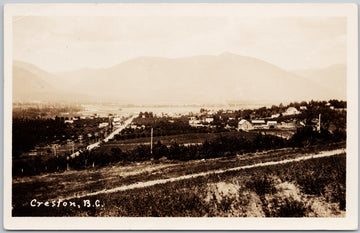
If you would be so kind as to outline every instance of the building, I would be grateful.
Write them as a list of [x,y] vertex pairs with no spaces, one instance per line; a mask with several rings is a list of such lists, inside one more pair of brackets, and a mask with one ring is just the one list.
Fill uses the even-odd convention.
[[193,121],[196,120],[196,117],[192,116],[190,118],[189,116],[189,121]]
[[256,124],[257,125],[261,124],[265,124],[265,120],[252,120],[251,122],[254,126]]
[[108,122],[102,122],[104,123],[100,123],[98,127],[101,128],[107,127],[109,124]]
[[267,121],[267,126],[270,128],[276,128],[277,124],[277,121]]
[[238,126],[238,130],[249,131],[249,130],[253,130],[254,128],[252,124],[248,121],[244,119],[243,119],[239,121]]
[[277,125],[277,128],[283,129],[294,130],[296,129],[296,123],[294,122],[281,122],[281,123]]
[[121,119],[118,117],[114,117],[113,119],[113,123],[112,121],[113,125],[120,125],[121,123]]
[[189,120],[189,125],[193,127],[203,127],[203,125],[202,125],[200,120],[194,119],[193,120]]
[[214,118],[212,117],[206,117],[205,120],[205,122],[210,123],[214,121]]
[[290,107],[282,114],[285,116],[292,115],[296,115],[301,113],[294,107]]
[[252,120],[251,122],[254,128],[257,129],[267,129],[268,127],[265,121],[266,120]]

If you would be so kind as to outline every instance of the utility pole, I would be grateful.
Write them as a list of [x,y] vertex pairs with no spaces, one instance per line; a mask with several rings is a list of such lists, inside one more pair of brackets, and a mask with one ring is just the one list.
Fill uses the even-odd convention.
[[153,128],[151,128],[151,149],[150,147],[151,151],[151,155],[153,152]]
[[54,157],[57,157],[57,151],[56,150],[57,146],[55,143],[53,146]]
[[319,115],[319,119],[318,132],[321,133],[321,112]]

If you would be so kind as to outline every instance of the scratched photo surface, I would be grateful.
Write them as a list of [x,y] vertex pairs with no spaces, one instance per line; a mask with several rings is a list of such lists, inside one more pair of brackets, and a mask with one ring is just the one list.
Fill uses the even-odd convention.
[[346,204],[347,68],[347,18],[322,16],[315,17],[265,17],[207,15],[189,16],[25,16],[12,16],[12,216],[123,217],[346,217]]

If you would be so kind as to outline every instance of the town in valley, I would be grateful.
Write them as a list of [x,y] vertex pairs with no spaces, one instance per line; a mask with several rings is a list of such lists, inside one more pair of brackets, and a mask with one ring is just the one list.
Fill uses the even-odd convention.
[[[155,213],[160,216],[325,216],[342,216],[345,212],[345,190],[344,181],[344,171],[328,172],[336,166],[345,166],[341,161],[344,156],[346,144],[346,102],[337,100],[323,101],[306,101],[250,108],[233,105],[223,106],[184,105],[180,106],[131,106],[111,104],[73,104],[15,103],[13,110],[13,215],[18,216],[41,216],[45,215],[56,216],[91,216],[101,214],[108,216],[151,216]],[[178,198],[186,196],[186,203],[161,203],[166,206],[183,205],[183,213],[173,206],[173,211],[168,212],[149,204],[146,212],[131,208],[127,202],[117,202],[123,208],[121,214],[114,212],[119,206],[113,204],[113,197],[129,198],[126,192],[147,190],[149,196],[130,196],[131,203],[148,200],[155,197],[170,201],[155,188],[163,181],[160,192],[166,190]],[[65,206],[50,208],[42,204],[35,207],[30,203],[53,203],[60,199],[70,203],[81,202],[93,197],[105,205],[78,209]],[[331,154],[319,159],[315,164],[331,159],[329,164],[318,171],[319,177],[309,175],[315,172],[306,160],[308,155],[321,155],[324,151]],[[281,162],[289,162],[298,173],[288,177],[289,170],[282,168]],[[243,197],[250,202],[240,207],[235,207]],[[238,181],[233,169],[245,174]],[[269,206],[268,202],[277,203],[276,197],[281,201],[278,207]],[[194,193],[193,187],[184,193],[190,184],[195,186],[198,193]],[[32,193],[26,190],[23,185],[31,185]],[[304,162],[295,162],[297,158],[305,158]],[[118,193],[117,188],[128,190]],[[279,164],[266,166],[267,162]],[[259,163],[271,171],[259,167]],[[245,170],[244,166],[255,166]],[[286,174],[279,174],[279,168]],[[251,203],[256,201],[256,209]]]
[[[12,39],[8,41],[10,60],[6,60],[5,90],[7,102],[6,129],[11,137],[6,138],[5,161],[13,163],[11,167],[4,167],[11,177],[11,217],[196,217],[323,218],[341,218],[345,221],[354,210],[346,198],[350,194],[347,173],[355,155],[349,156],[349,135],[353,135],[348,121],[355,113],[353,95],[356,81],[356,56],[351,57],[350,17],[331,4],[323,9],[331,9],[331,15],[326,13],[314,17],[307,7],[267,5],[187,4],[116,4],[111,6],[92,4],[86,7],[62,6],[48,6],[47,14],[37,13],[41,6],[32,7],[34,14],[21,13],[8,17]],[[215,229],[238,227],[222,223]],[[96,13],[83,15],[82,7]],[[261,221],[250,229],[265,227]],[[138,229],[138,225],[129,225],[122,228]],[[296,218],[290,222],[299,224]],[[271,229],[278,228],[273,223]]]

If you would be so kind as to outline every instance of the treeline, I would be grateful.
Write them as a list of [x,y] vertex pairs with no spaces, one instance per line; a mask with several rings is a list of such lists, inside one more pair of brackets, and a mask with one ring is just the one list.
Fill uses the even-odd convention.
[[[278,105],[273,105],[270,107],[263,107],[255,109],[248,109],[235,111],[235,115],[239,118],[250,119],[251,117],[256,118],[267,118],[273,116],[271,115],[280,114],[282,117],[282,113],[286,111],[290,107],[295,107],[298,111],[302,107],[306,107],[306,110],[301,111],[309,113],[316,111],[318,113],[324,111],[328,111],[333,113],[337,111],[335,109],[345,109],[347,105],[347,101],[337,100],[333,99],[328,101],[316,101],[312,100],[308,102],[304,101],[300,102],[292,102],[288,105],[284,105],[281,103]],[[330,106],[334,107],[334,109],[331,109],[326,105],[330,102]]]
[[13,157],[18,157],[19,155],[32,149],[37,145],[49,143],[57,139],[58,136],[60,140],[62,136],[66,134],[66,124],[59,119],[24,119],[14,118],[12,126],[12,153]]
[[154,116],[150,113],[146,114],[146,118],[139,117],[134,119],[133,124],[139,126],[139,127],[144,126],[143,128],[127,128],[123,130],[120,134],[115,136],[115,140],[120,140],[137,138],[146,137],[150,137],[150,129],[153,128],[157,136],[166,136],[182,134],[195,133],[215,133],[224,132],[229,131],[221,127],[216,127],[212,128],[206,127],[191,127],[188,122],[188,117],[184,116],[179,118],[159,117]]
[[[77,141],[79,135],[83,135],[84,142],[94,139],[96,132],[100,136],[105,133],[106,129],[99,130],[98,125],[101,122],[107,122],[108,118],[84,119],[80,119],[70,124],[66,124],[63,117],[55,117],[55,119],[48,118],[46,119],[13,118],[12,131],[12,138],[13,142],[12,147],[12,154],[15,158],[19,156],[23,153],[35,148],[35,146],[44,146],[53,143],[62,143],[69,139]],[[91,134],[91,138],[86,137],[88,133]]]
[[37,104],[14,104],[13,109],[13,117],[16,118],[29,119],[46,118],[50,118],[54,116],[58,116],[66,113],[70,115],[72,115],[76,114],[80,111],[83,111],[84,109],[82,106],[78,105],[71,105],[55,104],[51,105]]
[[291,147],[306,147],[312,145],[326,145],[327,143],[345,141],[346,139],[346,131],[337,129],[332,133],[331,133],[327,130],[322,130],[321,132],[315,131],[314,131],[312,127],[306,127],[302,128],[298,128],[296,133],[287,141],[287,145]]
[[[213,128],[197,127],[199,128],[191,127],[190,126],[183,129],[169,129],[161,127],[152,128],[154,129],[154,136],[167,136],[183,134],[200,133],[218,133],[230,131],[229,130],[219,127]],[[138,138],[150,137],[151,135],[151,130],[149,129],[135,129],[127,128],[123,130],[121,134],[115,135],[115,140],[122,140]]]
[[122,162],[123,163],[139,162],[143,161],[164,159],[186,161],[190,160],[205,159],[229,156],[233,156],[237,154],[256,152],[260,151],[290,147],[296,147],[305,148],[314,145],[320,145],[326,149],[326,145],[333,142],[340,142],[346,140],[346,134],[339,131],[332,134],[325,130],[320,133],[312,130],[312,128],[302,128],[289,140],[270,135],[257,134],[255,138],[251,140],[243,135],[233,136],[220,136],[215,139],[210,141],[206,141],[201,145],[192,145],[188,146],[180,145],[175,142],[169,147],[163,144],[159,141],[155,143],[151,152],[150,146],[146,145],[141,145],[130,151],[123,151],[119,148],[115,147],[111,149],[111,152],[105,152],[101,150],[101,147],[90,152],[86,150],[76,157],[67,159],[65,156],[59,157],[47,157],[33,156],[26,160],[13,160],[13,176],[29,175],[33,175],[45,172],[65,171],[68,167],[71,169],[81,169],[90,168],[96,166],[105,166],[114,163]]

